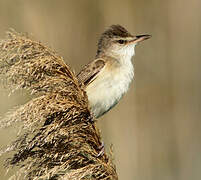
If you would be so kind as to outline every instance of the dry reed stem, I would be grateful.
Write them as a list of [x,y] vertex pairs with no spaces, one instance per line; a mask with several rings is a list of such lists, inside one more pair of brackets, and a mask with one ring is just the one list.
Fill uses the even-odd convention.
[[35,97],[31,100],[3,118],[0,123],[0,128],[11,126],[15,126],[17,122],[23,123],[22,130],[15,142],[8,146],[4,152],[13,151],[14,155],[6,161],[8,166],[20,166],[20,170],[10,179],[16,179],[20,178],[25,179],[67,179],[71,180],[80,179],[118,179],[115,168],[111,160],[107,154],[97,157],[100,151],[101,139],[99,132],[93,119],[88,109],[88,102],[87,97],[75,75],[65,63],[62,58],[53,51],[39,42],[35,41],[24,35],[11,31],[8,34],[8,38],[0,42],[0,74],[2,82],[6,88],[10,89],[12,93],[18,89],[25,89],[30,91]]

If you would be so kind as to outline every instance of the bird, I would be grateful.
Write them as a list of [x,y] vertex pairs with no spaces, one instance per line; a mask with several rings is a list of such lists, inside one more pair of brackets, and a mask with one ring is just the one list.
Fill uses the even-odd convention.
[[105,30],[101,35],[98,44],[97,52],[94,60],[93,60],[83,67],[83,69],[78,73],[77,77],[80,83],[82,84],[87,95],[88,96],[89,108],[95,118],[99,118],[113,108],[120,100],[123,96],[128,90],[132,80],[134,77],[134,67],[132,63],[132,58],[135,54],[135,48],[138,43],[151,38],[151,35],[146,34],[142,35],[133,35],[126,30],[127,29],[122,26],[118,24],[116,25],[112,25]]

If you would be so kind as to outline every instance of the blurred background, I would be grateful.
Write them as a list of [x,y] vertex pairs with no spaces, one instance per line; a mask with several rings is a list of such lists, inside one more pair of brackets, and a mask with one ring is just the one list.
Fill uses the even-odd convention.
[[[94,58],[98,39],[103,30],[112,24],[120,24],[124,26],[133,34],[152,33],[151,39],[140,44],[136,49],[136,55],[134,60],[135,68],[135,79],[129,91],[118,105],[106,115],[99,119],[99,123],[107,151],[112,143],[113,145],[115,163],[120,180],[201,180],[201,74],[200,70],[201,64],[201,0],[170,0],[166,1],[156,0],[126,0],[122,1],[112,0],[62,0],[58,1],[40,0],[29,1],[25,0],[0,0],[0,39],[5,38],[5,33],[10,27],[19,32],[26,32],[57,51],[77,73],[83,65]],[[7,97],[7,91],[0,89],[0,116],[16,105],[26,102],[27,95],[21,94]],[[6,145],[14,137],[14,130],[0,130],[0,146]],[[2,180],[9,176],[2,177],[6,171],[3,167],[3,159],[1,156],[1,165],[0,172]]]

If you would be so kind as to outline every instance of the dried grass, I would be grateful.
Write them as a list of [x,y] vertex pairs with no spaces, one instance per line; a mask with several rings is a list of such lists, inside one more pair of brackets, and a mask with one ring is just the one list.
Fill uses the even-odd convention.
[[2,82],[6,88],[10,89],[12,93],[19,89],[25,89],[29,91],[34,95],[33,99],[13,112],[8,114],[0,121],[0,128],[11,126],[15,126],[17,122],[23,123],[21,132],[15,142],[8,146],[4,152],[13,151],[14,155],[7,160],[7,166],[19,166],[20,170],[10,179],[16,179],[20,178],[25,179],[67,179],[71,180],[80,179],[117,179],[115,167],[107,154],[99,156],[101,141],[101,137],[94,121],[88,109],[88,104],[87,97],[75,75],[65,63],[62,58],[53,51],[39,42],[33,40],[25,35],[19,34],[11,30],[8,34],[8,38],[0,42],[0,74]]

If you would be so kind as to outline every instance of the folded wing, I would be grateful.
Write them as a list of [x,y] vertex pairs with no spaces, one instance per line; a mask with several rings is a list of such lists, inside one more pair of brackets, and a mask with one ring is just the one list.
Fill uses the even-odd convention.
[[104,68],[105,64],[105,63],[104,59],[98,58],[100,59],[97,59],[91,62],[85,66],[77,76],[79,81],[83,83],[86,86],[92,82],[93,82],[94,79],[96,79],[97,74]]

